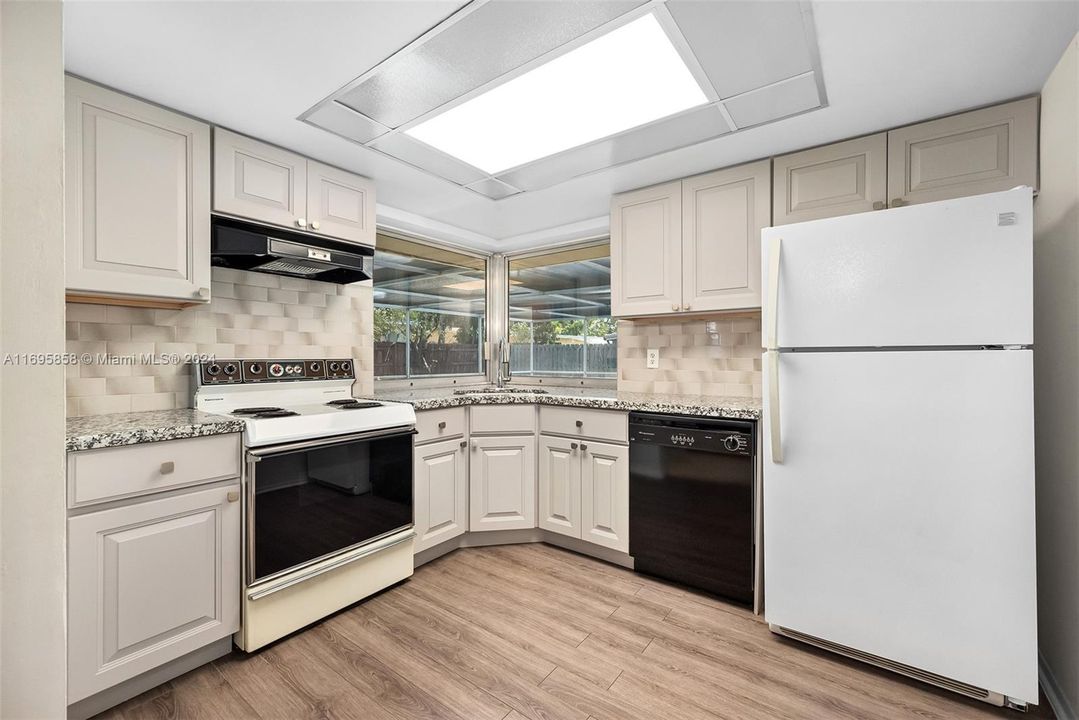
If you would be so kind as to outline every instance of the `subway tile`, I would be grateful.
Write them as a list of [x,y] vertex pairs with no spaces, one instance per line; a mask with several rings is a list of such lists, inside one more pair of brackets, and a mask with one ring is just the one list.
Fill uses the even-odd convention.
[[66,320],[70,322],[97,322],[101,323],[105,322],[106,316],[106,306],[96,304],[74,303],[68,303],[66,306]]
[[126,377],[110,377],[105,380],[106,384],[107,393],[111,395],[134,394],[138,394],[153,393],[155,386],[155,378],[147,376],[130,376]]
[[167,392],[176,393],[187,393],[190,391],[191,375],[187,372],[175,375],[159,376],[150,378],[153,382],[152,387],[154,392],[159,393]]
[[237,284],[233,286],[233,297],[240,300],[263,301],[267,301],[270,290],[266,287],[250,285],[241,285]]
[[179,327],[194,327],[197,323],[200,314],[208,312],[204,307],[198,309],[174,310],[156,310],[154,313],[154,324],[159,326],[164,325]]
[[131,408],[132,412],[159,410],[164,410],[173,409],[177,407],[185,407],[182,405],[177,405],[177,393],[150,393],[148,394],[135,394],[130,396]]
[[106,390],[106,382],[105,378],[89,378],[80,377],[76,378],[71,378],[66,380],[66,392],[68,397],[74,397],[95,396],[104,395]]
[[65,322],[65,340],[79,340],[79,323],[77,322],[67,321],[69,322]]
[[155,311],[151,309],[116,306],[106,306],[106,322],[110,323],[133,324],[153,324]]
[[131,327],[130,340],[135,341],[166,342],[173,342],[176,340],[177,330],[174,326],[166,325],[133,325]]
[[131,411],[131,396],[127,395],[83,397],[78,398],[78,415],[94,415]]
[[102,340],[109,341],[127,341],[131,340],[131,326],[124,324],[88,323],[79,323],[78,339],[88,341]]
[[269,289],[267,298],[262,298],[274,302],[289,304],[298,304],[299,300],[299,295],[298,291],[281,289]]

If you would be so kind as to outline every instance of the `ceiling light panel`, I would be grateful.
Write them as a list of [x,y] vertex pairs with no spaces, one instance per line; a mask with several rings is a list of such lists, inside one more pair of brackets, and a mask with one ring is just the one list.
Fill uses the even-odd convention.
[[814,72],[809,72],[802,75],[728,99],[723,103],[737,126],[742,128],[761,124],[807,111],[821,106],[821,99]]
[[521,192],[519,189],[499,180],[492,178],[487,178],[465,186],[469,189],[495,200],[498,200]]
[[378,123],[336,102],[330,102],[323,105],[303,119],[307,122],[341,136],[359,143],[366,143],[388,132],[389,128]]
[[406,131],[411,136],[493,174],[707,103],[708,99],[653,14],[648,14],[427,120]]
[[371,143],[370,147],[458,184],[465,185],[486,178],[486,173],[402,133],[396,133],[383,136]]
[[448,22],[446,27],[427,39],[395,56],[362,82],[337,98],[345,105],[387,126],[396,128],[453,100],[597,28],[642,4],[644,0],[607,0],[568,2],[560,0],[493,0],[478,5],[474,10],[467,8]]
[[728,133],[732,129],[719,109],[714,105],[707,105],[590,144],[567,152],[541,159],[519,168],[500,174],[498,178],[526,191],[542,189],[584,174],[641,159],[713,138]]

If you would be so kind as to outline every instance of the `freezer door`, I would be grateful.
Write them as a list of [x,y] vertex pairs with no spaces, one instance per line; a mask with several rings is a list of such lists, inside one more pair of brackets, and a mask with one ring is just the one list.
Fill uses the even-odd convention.
[[[1032,344],[1032,192],[1028,187],[999,193],[770,228],[762,232],[765,346],[775,321],[776,348],[904,347]],[[771,266],[778,253],[778,275]]]
[[[1032,351],[976,351],[795,353],[779,354],[779,404],[766,400],[764,423],[764,499],[765,615],[769,622],[1032,703],[1037,701]],[[784,460],[772,461],[769,415],[777,410]],[[765,399],[774,380],[766,374]]]

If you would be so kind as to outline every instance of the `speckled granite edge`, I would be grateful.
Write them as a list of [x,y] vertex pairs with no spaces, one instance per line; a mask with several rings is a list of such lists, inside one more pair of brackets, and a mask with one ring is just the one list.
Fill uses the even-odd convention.
[[66,451],[68,452],[231,433],[244,431],[244,420],[204,413],[193,409],[177,409],[173,410],[108,414],[104,415],[71,417],[67,419]]
[[409,398],[410,392],[375,393],[374,399],[411,403],[417,411],[476,405],[530,404],[587,408],[605,410],[649,412],[735,419],[759,420],[761,415],[760,401],[752,398],[711,398],[692,396],[670,396],[630,393],[618,393],[612,397],[579,396],[558,394],[504,393],[453,395],[451,390],[447,395]]

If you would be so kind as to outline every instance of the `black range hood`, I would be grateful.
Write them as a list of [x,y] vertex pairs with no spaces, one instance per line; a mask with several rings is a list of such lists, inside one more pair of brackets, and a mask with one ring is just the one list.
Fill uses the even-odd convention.
[[211,257],[213,266],[223,267],[344,284],[371,279],[373,270],[373,247],[215,216],[212,221]]

